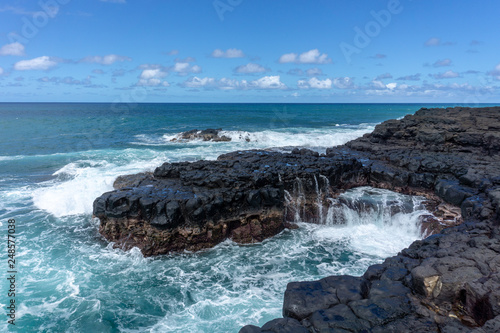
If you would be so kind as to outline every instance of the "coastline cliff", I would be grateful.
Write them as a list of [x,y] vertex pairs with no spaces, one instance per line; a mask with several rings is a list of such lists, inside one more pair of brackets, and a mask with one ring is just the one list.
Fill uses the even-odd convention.
[[[285,293],[282,318],[273,320],[262,327],[246,326],[239,332],[403,332],[408,331],[427,332],[494,332],[500,329],[500,108],[422,109],[399,120],[389,120],[377,126],[374,132],[339,147],[330,148],[322,155],[306,149],[296,149],[290,154],[267,151],[243,151],[222,155],[216,161],[164,164],[151,173],[119,177],[115,183],[116,190],[102,195],[94,201],[94,215],[100,219],[100,233],[126,250],[137,245],[146,256],[185,250],[198,250],[213,246],[228,238],[240,243],[257,242],[277,234],[286,227],[293,227],[287,214],[294,214],[286,203],[285,193],[292,193],[298,181],[306,198],[311,197],[320,181],[334,194],[353,187],[368,185],[427,197],[437,219],[430,228],[435,235],[416,242],[382,264],[371,266],[362,277],[332,276],[317,281],[289,283]],[[305,220],[314,222],[320,218],[316,202],[305,201],[302,213]],[[464,223],[443,229],[448,214],[458,210],[460,216],[452,219]],[[445,205],[458,208],[443,211]]]

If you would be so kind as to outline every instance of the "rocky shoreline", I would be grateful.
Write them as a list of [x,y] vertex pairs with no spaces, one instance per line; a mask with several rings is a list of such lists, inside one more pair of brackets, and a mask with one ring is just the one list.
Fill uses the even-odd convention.
[[[500,330],[500,107],[490,108],[476,108],[422,109],[400,120],[389,120],[377,126],[374,132],[340,147],[329,148],[323,155],[304,149],[296,149],[290,154],[267,151],[245,151],[222,155],[216,161],[164,164],[151,173],[119,177],[115,183],[116,190],[104,194],[94,201],[94,215],[100,219],[100,233],[126,250],[137,245],[146,256],[185,250],[193,251],[211,247],[228,238],[240,243],[257,242],[277,234],[286,227],[292,227],[290,215],[295,215],[286,201],[300,196],[304,198],[300,211],[302,219],[313,222],[321,219],[321,210],[317,206],[318,187],[327,188],[331,196],[350,188],[366,185],[394,190],[400,193],[426,195],[437,219],[429,223],[430,237],[416,242],[382,264],[371,266],[362,277],[334,276],[315,281],[289,283],[285,292],[282,318],[273,320],[262,327],[246,326],[239,332],[470,332],[495,332]],[[452,225],[460,223],[464,223],[443,230],[445,220]]]

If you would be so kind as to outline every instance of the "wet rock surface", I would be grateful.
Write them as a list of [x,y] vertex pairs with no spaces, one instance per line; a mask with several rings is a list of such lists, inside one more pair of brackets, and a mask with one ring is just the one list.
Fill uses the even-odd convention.
[[[342,156],[330,157],[306,156],[263,151],[233,152],[220,156],[217,161],[200,161],[192,163],[165,163],[153,172],[119,177],[115,182],[116,190],[102,195],[94,201],[94,215],[100,219],[100,233],[120,247],[128,249],[137,245],[145,255],[165,254],[172,251],[195,250],[211,247],[229,238],[238,243],[253,243],[275,235],[286,227],[285,191],[293,192],[298,180],[308,194],[315,191],[315,182],[322,181],[337,185],[336,189],[356,183],[365,184],[364,169],[360,161]],[[305,213],[312,217],[317,214],[316,201],[305,204]]]
[[[340,147],[331,148],[327,152],[328,157],[343,153],[350,154],[370,167],[369,175],[370,181],[391,187],[404,193],[417,193],[427,188],[453,207],[460,207],[464,223],[443,230],[423,240],[417,241],[394,257],[389,258],[382,264],[371,266],[362,277],[335,277],[340,281],[329,285],[325,280],[289,283],[284,298],[283,314],[285,318],[294,318],[311,332],[500,332],[499,290],[500,254],[500,209],[498,177],[500,173],[500,108],[455,108],[446,110],[422,109],[415,114],[396,121],[388,121],[377,126],[374,132]],[[340,288],[345,285],[346,278],[355,279],[348,285],[354,296],[342,299],[338,297]],[[442,209],[443,215],[449,214],[448,209]]]
[[[394,190],[403,193],[427,196],[436,210],[437,221],[429,222],[432,236],[416,242],[382,264],[371,266],[362,277],[343,276],[327,277],[318,281],[290,282],[284,296],[283,318],[273,320],[262,327],[246,326],[240,332],[497,332],[500,326],[500,109],[496,108],[476,108],[422,109],[400,120],[391,120],[378,125],[374,132],[342,146],[328,149],[325,155],[305,149],[294,149],[291,154],[263,151],[245,151],[222,155],[216,161],[164,164],[150,174],[123,176],[117,179],[115,191],[105,193],[94,202],[94,213],[101,221],[100,232],[109,240],[126,249],[136,245],[147,255],[210,247],[227,238],[243,243],[255,242],[274,235],[286,227],[294,213],[286,204],[287,194],[292,196],[300,189],[306,199],[302,214],[305,219],[312,222],[320,220],[316,203],[317,187],[327,189],[331,197],[348,188],[367,185]],[[446,228],[442,221],[452,221],[456,224],[461,224]],[[453,215],[458,209],[462,216]]]
[[231,141],[231,138],[225,135],[221,135],[222,129],[208,129],[202,130],[192,129],[194,130],[187,131],[182,133],[177,137],[170,140],[171,141],[185,141],[200,140],[204,141],[223,142]]

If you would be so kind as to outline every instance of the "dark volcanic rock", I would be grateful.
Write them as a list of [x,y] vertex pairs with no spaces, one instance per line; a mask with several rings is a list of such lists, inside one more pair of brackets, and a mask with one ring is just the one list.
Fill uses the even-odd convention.
[[[312,222],[320,220],[317,202],[338,195],[342,190],[365,185],[390,189],[406,194],[425,195],[434,214],[423,222],[431,236],[415,242],[396,256],[386,259],[384,263],[370,267],[362,277],[339,276],[327,277],[318,281],[290,282],[285,292],[282,318],[271,321],[262,327],[246,326],[240,332],[497,332],[500,324],[500,107],[475,109],[458,107],[445,109],[422,109],[399,120],[391,120],[378,125],[373,132],[340,147],[329,148],[324,155],[305,149],[294,149],[291,154],[263,151],[241,151],[220,156],[217,161],[200,161],[192,163],[166,163],[150,173],[119,177],[115,183],[116,190],[104,194],[94,201],[94,213],[101,221],[100,232],[109,240],[126,249],[137,245],[145,255],[208,248],[228,238],[241,243],[260,241],[281,231],[295,215]],[[216,130],[186,132],[186,140],[197,134],[197,139],[212,140],[219,134]],[[295,211],[290,203],[301,199],[301,211]]]
[[[496,228],[487,222],[479,223],[468,222],[425,240],[416,242],[395,257],[389,258],[382,264],[373,266],[360,278],[351,277],[351,284],[343,277],[337,277],[339,282],[325,283],[326,278],[318,281],[300,282],[289,283],[285,294],[283,316],[297,319],[312,332],[336,332],[339,328],[349,332],[410,332],[412,327],[418,332],[436,332],[440,331],[457,332],[470,332],[472,327],[484,326],[476,332],[496,332],[485,327],[496,327],[491,320],[500,317],[500,280],[499,276],[500,262],[500,234]],[[353,297],[341,300],[338,291],[341,286],[352,291]]]
[[[500,281],[498,277],[500,270],[500,189],[498,183],[500,172],[500,107],[476,109],[463,108],[437,109],[423,109],[398,121],[387,121],[377,126],[374,132],[340,147],[328,149],[326,154],[331,157],[343,154],[363,160],[369,184],[393,189],[405,193],[429,195],[429,190],[451,205],[460,206],[465,223],[448,229],[421,241],[417,241],[395,257],[389,258],[382,264],[371,266],[362,278],[353,278],[351,286],[362,299],[343,301],[339,300],[337,289],[341,284],[326,284],[322,281],[290,282],[285,293],[283,316],[297,319],[311,332],[500,332]],[[445,219],[453,208],[442,206],[441,217]],[[358,292],[361,279],[366,290]]]
[[172,139],[171,141],[189,141],[193,140],[212,141],[216,142],[227,141],[231,141],[230,137],[223,135],[218,135],[223,129],[207,129],[200,131],[196,129],[195,129],[181,133],[178,137]]
[[[185,250],[194,251],[213,246],[228,238],[239,243],[253,243],[275,235],[285,228],[285,191],[292,192],[299,178],[306,195],[315,191],[315,184],[322,181],[337,185],[337,189],[352,183],[366,184],[363,165],[355,159],[338,156],[328,158],[311,155],[301,156],[299,160],[296,155],[259,151],[247,151],[221,155],[217,161],[200,161],[192,163],[166,163],[156,169],[153,174],[147,173],[119,177],[114,184],[117,190],[103,194],[94,201],[94,215],[101,220],[100,231],[107,239],[116,242],[116,246],[128,249],[137,245],[146,256]],[[309,217],[317,214],[316,201],[305,202],[304,210]]]

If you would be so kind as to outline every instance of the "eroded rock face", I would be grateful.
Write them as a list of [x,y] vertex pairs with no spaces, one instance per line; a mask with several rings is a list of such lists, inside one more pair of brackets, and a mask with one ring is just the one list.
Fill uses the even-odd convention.
[[[315,190],[315,180],[323,176],[339,186],[355,183],[366,183],[365,171],[361,163],[353,159],[340,156],[330,158],[259,151],[249,151],[221,155],[217,161],[200,161],[192,163],[166,163],[156,169],[152,174],[146,173],[119,177],[115,182],[116,190],[102,195],[94,201],[94,215],[100,219],[100,233],[117,246],[128,249],[137,245],[145,255],[165,254],[172,251],[195,250],[211,247],[229,238],[238,243],[249,243],[261,241],[282,231],[286,225],[284,205],[285,201],[285,190],[292,191],[298,179],[302,179],[305,195]],[[316,214],[316,202],[308,202],[305,206],[310,216]]]

